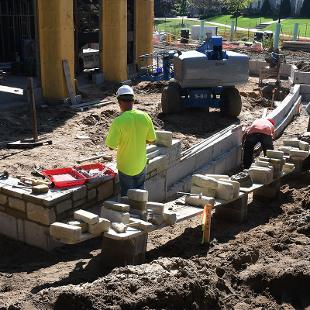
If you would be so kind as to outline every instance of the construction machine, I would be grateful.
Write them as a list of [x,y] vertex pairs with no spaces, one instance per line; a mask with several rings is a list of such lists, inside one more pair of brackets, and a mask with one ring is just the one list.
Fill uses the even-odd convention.
[[219,108],[226,116],[236,117],[240,114],[242,106],[241,98],[239,92],[235,86],[247,82],[249,75],[249,56],[231,51],[224,51],[222,47],[222,37],[218,36],[212,36],[202,45],[195,51],[189,51],[175,54],[173,59],[174,69],[174,78],[170,80],[168,86],[163,90],[161,104],[163,113],[177,113],[183,109],[192,107],[215,108]]

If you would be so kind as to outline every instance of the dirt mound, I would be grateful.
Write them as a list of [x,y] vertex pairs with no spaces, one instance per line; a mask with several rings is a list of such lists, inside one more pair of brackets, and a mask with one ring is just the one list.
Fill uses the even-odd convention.
[[141,82],[134,87],[135,92],[138,94],[160,93],[162,93],[163,89],[168,85],[168,82],[167,81],[163,81],[151,82],[143,81],[145,82]]
[[304,72],[310,72],[310,63],[308,62],[302,61],[298,61],[300,62],[296,63],[297,68],[301,71]]
[[76,285],[66,285],[61,281],[34,290],[20,302],[16,302],[12,309],[26,309],[25,304],[31,309],[199,309],[280,309],[304,309],[310,306],[310,297],[308,293],[310,282],[310,241],[304,231],[310,219],[309,201],[310,193],[310,186],[307,185],[308,175],[286,181],[287,185],[283,186],[278,200],[267,202],[254,201],[249,205],[248,223],[240,224],[230,223],[214,218],[211,233],[214,238],[209,247],[202,247],[199,242],[201,234],[200,219],[194,219],[189,222],[153,232],[150,236],[150,243],[155,247],[147,253],[148,263],[138,266],[129,266],[115,269],[91,283],[94,279],[85,273],[73,278],[69,277],[67,281]]

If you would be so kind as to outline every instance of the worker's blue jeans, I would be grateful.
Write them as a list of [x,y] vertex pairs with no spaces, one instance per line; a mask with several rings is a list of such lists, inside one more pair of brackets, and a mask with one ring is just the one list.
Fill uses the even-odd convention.
[[126,196],[129,189],[145,189],[144,184],[145,184],[146,172],[146,167],[140,174],[133,176],[129,176],[119,171],[118,173],[119,173],[120,188],[121,196]]

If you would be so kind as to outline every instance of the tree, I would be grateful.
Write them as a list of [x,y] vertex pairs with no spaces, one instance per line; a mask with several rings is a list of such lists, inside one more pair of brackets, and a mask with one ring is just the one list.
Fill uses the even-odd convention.
[[181,0],[179,6],[179,10],[178,10],[180,15],[183,16],[187,15],[188,12],[187,11],[188,5],[187,0]]
[[304,0],[300,13],[300,17],[309,18],[310,18],[310,0]]
[[228,6],[230,11],[235,18],[235,29],[237,29],[238,19],[238,18],[241,14],[241,13],[244,9],[248,8],[252,0],[225,0],[225,2]]
[[260,11],[261,16],[268,17],[272,16],[273,14],[273,13],[269,0],[265,0],[263,3],[263,4]]
[[291,14],[291,5],[290,0],[283,0],[281,1],[280,10],[280,16],[283,17],[289,17]]

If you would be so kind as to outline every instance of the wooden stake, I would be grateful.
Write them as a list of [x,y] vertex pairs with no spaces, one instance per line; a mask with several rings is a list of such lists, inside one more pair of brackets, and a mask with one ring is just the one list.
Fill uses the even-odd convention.
[[32,133],[32,135],[34,142],[37,142],[38,140],[38,132],[37,123],[36,106],[34,93],[33,86],[33,78],[31,77],[27,79],[27,85],[28,97],[28,101],[30,106],[31,114]]

